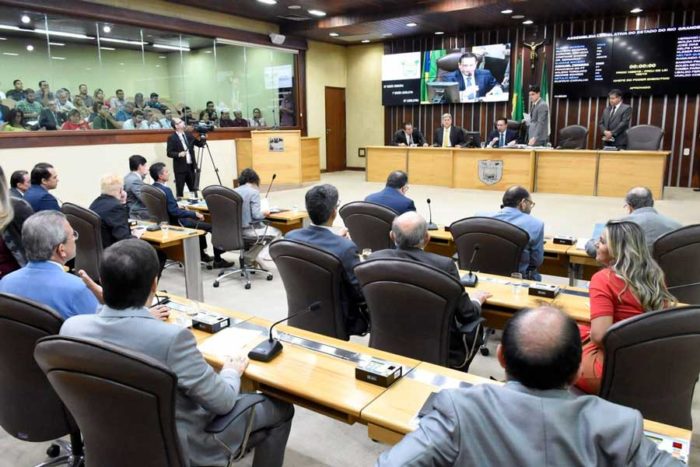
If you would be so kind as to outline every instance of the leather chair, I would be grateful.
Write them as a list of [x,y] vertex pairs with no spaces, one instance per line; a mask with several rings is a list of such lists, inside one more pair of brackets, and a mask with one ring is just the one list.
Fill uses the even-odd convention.
[[700,369],[700,307],[693,306],[646,313],[619,322],[610,327],[603,339],[605,358],[600,394],[603,399],[640,410],[644,418],[690,430],[692,429],[691,408],[694,390]]
[[587,143],[588,129],[580,125],[570,125],[559,130],[559,145],[556,149],[586,149]]
[[683,227],[674,231],[664,234],[655,241],[653,247],[653,256],[664,272],[669,290],[681,303],[700,304],[700,224]]
[[[86,453],[86,465],[117,467],[132,465],[159,467],[177,467],[190,465],[181,448],[176,425],[176,412],[177,376],[160,362],[145,355],[93,340],[56,336],[40,339],[34,353],[37,362],[80,426],[88,449]],[[204,430],[215,435],[242,416],[252,421],[254,405],[264,400],[263,396],[252,396],[238,401],[230,413],[215,418]],[[257,433],[254,439],[244,439],[240,448],[233,449],[231,455],[245,451],[246,447],[262,439]]]
[[259,272],[266,273],[267,280],[273,280],[273,275],[269,271],[259,266],[255,267],[245,264],[244,253],[254,244],[247,244],[243,237],[242,218],[243,199],[238,193],[231,189],[220,185],[213,185],[205,188],[202,192],[211,216],[212,234],[212,243],[214,247],[226,251],[240,250],[240,268],[226,269],[219,272],[217,279],[213,282],[213,287],[219,287],[221,280],[235,274],[245,279],[245,289],[251,289],[251,282],[250,275]]
[[343,263],[337,256],[310,245],[286,239],[281,239],[272,243],[269,248],[270,254],[277,267],[285,288],[289,315],[305,309],[318,300],[322,307],[318,310],[289,319],[288,325],[347,341],[350,337],[345,324],[342,303],[347,300],[347,291],[343,290]]
[[663,129],[650,125],[639,125],[628,129],[626,133],[628,142],[626,150],[645,150],[656,151],[661,149],[661,143],[664,133]]
[[451,224],[449,228],[457,248],[459,269],[470,269],[470,263],[475,247],[479,245],[479,251],[472,270],[509,277],[514,272],[518,272],[520,260],[523,251],[529,241],[529,236],[526,231],[514,225],[504,221],[487,217],[480,217],[476,216],[462,219]]
[[141,192],[141,200],[146,207],[151,220],[158,223],[165,222],[170,222],[170,219],[167,208],[167,200],[164,192],[158,188],[151,185],[143,185]]
[[382,205],[361,201],[357,201],[346,204],[340,208],[339,213],[345,225],[348,229],[353,242],[357,245],[360,251],[367,248],[376,251],[391,248],[395,248],[388,235],[391,230],[392,223],[397,214],[394,210]]
[[[389,259],[379,258],[369,260],[357,265],[354,270],[362,288],[362,292],[368,305],[372,325],[369,343],[370,347],[443,366],[448,366],[450,343],[450,331],[464,288],[459,281],[448,274],[430,266],[406,259]],[[467,349],[468,358],[461,370],[467,371],[472,358],[476,354],[475,349]]]
[[523,133],[525,127],[522,121],[514,120],[509,119],[507,123],[507,129],[511,130],[516,132],[518,136],[516,142],[518,144],[523,144],[526,137]]
[[76,244],[75,270],[85,270],[91,278],[99,282],[99,268],[102,260],[103,252],[101,225],[101,218],[95,212],[72,203],[66,202],[61,206],[61,210],[65,215],[72,227],[79,235],[79,240]]
[[[29,300],[9,294],[0,293],[0,382],[0,425],[8,433],[19,440],[33,442],[43,442],[55,440],[53,445],[47,450],[47,454],[55,459],[39,465],[43,466],[64,464],[76,467],[82,465],[83,447],[81,435],[77,425],[37,364],[33,357],[36,342],[43,337],[58,334],[63,321],[58,313],[49,308]],[[71,444],[57,439],[70,434]]]

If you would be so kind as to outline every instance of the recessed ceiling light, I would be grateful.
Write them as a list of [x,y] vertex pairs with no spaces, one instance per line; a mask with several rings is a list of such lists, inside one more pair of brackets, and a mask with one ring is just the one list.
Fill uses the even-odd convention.
[[308,10],[308,13],[315,16],[321,17],[326,16],[326,13],[323,11],[315,9],[310,9],[312,10]]
[[435,32],[435,35],[442,35],[445,33],[442,31],[439,31]]
[[65,57],[57,56],[52,56],[51,58],[55,60],[66,60],[66,58]]
[[49,45],[58,46],[62,47],[65,46],[65,43],[57,42],[49,42]]
[[4,37],[0,37],[0,40],[5,41],[8,39]]
[[329,36],[334,37],[338,37],[339,35],[339,34],[335,32],[331,32],[330,34],[329,32]]
[[211,50],[208,50],[204,51],[204,53],[210,54],[213,52]]
[[3,55],[10,56],[19,56],[19,54],[18,53],[4,52],[3,51]]
[[21,22],[25,24],[27,24],[31,22],[31,18],[27,15],[23,15],[21,18]]
[[108,25],[104,25],[103,28],[103,32],[106,33],[110,33],[111,31],[111,27]]
[[165,56],[160,56],[157,58],[162,59],[167,59],[167,57]]
[[278,2],[275,0],[256,0],[260,3],[271,5],[274,5]]
[[382,35],[383,37],[387,37],[392,35],[392,33],[388,32],[390,33],[383,33]]
[[513,10],[511,9],[506,9],[501,11],[502,14],[509,14],[513,13]]
[[34,46],[30,44],[26,46],[26,50],[32,52],[34,50]]
[[510,18],[515,19],[523,19],[524,17],[524,15],[514,15]]
[[369,39],[365,39],[365,40],[360,41],[363,43],[370,43],[370,40]]
[[528,25],[534,24],[533,23],[533,21],[531,20],[527,20],[523,21],[523,24]]
[[115,51],[117,49],[110,47],[100,46],[100,49],[103,50],[111,51]]
[[643,10],[640,8],[638,7],[631,10],[630,9],[630,13],[635,14],[641,13]]
[[288,9],[297,10],[303,8],[299,5],[290,5],[289,4]]
[[407,27],[416,27],[418,23],[412,22],[406,24]]

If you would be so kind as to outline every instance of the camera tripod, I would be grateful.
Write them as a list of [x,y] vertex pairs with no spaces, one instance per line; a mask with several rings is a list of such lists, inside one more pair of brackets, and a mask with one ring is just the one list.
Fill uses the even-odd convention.
[[214,160],[206,138],[206,134],[202,133],[200,136],[200,140],[203,144],[197,148],[197,151],[195,157],[195,177],[193,194],[197,197],[198,195],[202,169],[204,161],[205,151],[208,153],[209,159],[216,175],[219,185],[222,185],[221,179],[219,174],[219,170]]

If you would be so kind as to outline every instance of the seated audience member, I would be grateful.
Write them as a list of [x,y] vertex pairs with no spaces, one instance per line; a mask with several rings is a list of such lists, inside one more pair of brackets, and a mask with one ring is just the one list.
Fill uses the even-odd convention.
[[428,146],[427,142],[422,134],[419,130],[414,128],[411,122],[404,123],[404,127],[396,132],[393,137],[393,144],[399,146],[409,146],[413,147],[420,146]]
[[514,186],[507,189],[502,198],[501,210],[496,212],[476,214],[501,220],[512,224],[526,231],[529,235],[529,242],[522,254],[519,269],[524,278],[534,280],[541,280],[541,276],[538,270],[544,259],[544,223],[530,214],[535,205],[528,191],[520,186]]
[[93,106],[92,123],[92,129],[108,130],[120,128],[122,127],[123,123],[116,120],[114,116],[109,112],[109,108],[102,102],[96,101]]
[[33,168],[30,175],[31,185],[25,194],[24,198],[31,206],[34,212],[46,210],[60,210],[58,200],[48,191],[55,189],[58,183],[58,176],[56,170],[51,164],[45,163],[38,163]]
[[405,195],[409,188],[408,183],[408,177],[406,173],[402,171],[394,171],[389,174],[384,190],[368,195],[365,199],[366,202],[370,202],[382,205],[397,212],[399,215],[405,212],[416,210],[414,202]]
[[10,109],[6,106],[1,103],[1,98],[0,100],[0,129],[3,127],[8,120]]
[[46,108],[42,109],[39,116],[38,126],[43,129],[48,130],[58,130],[66,120],[66,116],[57,110],[56,101],[52,99],[47,102]]
[[200,113],[199,118],[201,120],[205,120],[205,113],[209,121],[215,122],[218,118],[214,103],[211,101],[207,101],[205,109]]
[[221,115],[219,121],[219,126],[223,128],[224,127],[231,127],[235,126],[233,121],[230,117],[230,113],[228,109],[222,109],[221,111]]
[[64,90],[59,90],[56,94],[56,105],[58,112],[66,114],[75,108],[71,101],[70,102],[68,93]]
[[135,109],[141,110],[143,111],[146,105],[144,97],[142,93],[136,93],[134,96],[134,103]]
[[463,147],[466,143],[463,130],[452,125],[452,118],[451,114],[447,113],[442,115],[441,122],[441,127],[435,130],[433,141],[433,147]]
[[247,127],[250,125],[249,124],[248,120],[244,119],[242,116],[242,111],[238,110],[237,110],[235,111],[234,112],[234,118],[231,125],[233,127]]
[[13,172],[10,179],[10,187],[9,192],[12,197],[19,199],[23,199],[24,195],[31,185],[29,173],[25,170],[18,170]]
[[15,108],[10,110],[7,117],[7,122],[2,128],[3,131],[14,132],[20,132],[29,131],[23,126],[23,122],[25,119],[24,113],[19,108]]
[[47,104],[49,100],[54,100],[55,98],[54,93],[50,91],[50,87],[47,81],[41,80],[38,84],[39,89],[37,93],[37,98],[43,105]]
[[582,373],[575,385],[584,391],[595,395],[599,392],[604,362],[603,338],[612,324],[645,312],[660,310],[675,305],[675,300],[666,287],[664,273],[652,257],[646,245],[643,231],[636,223],[628,221],[609,221],[596,245],[597,250],[596,260],[606,267],[593,275],[590,284],[590,327],[581,325],[581,337],[583,341],[583,350]]
[[[26,91],[25,99],[21,101],[17,104],[16,109],[22,112],[25,119],[29,121],[37,120],[43,108],[40,102],[36,100],[35,91],[29,87]],[[21,123],[25,123],[24,121]]]
[[[430,238],[425,219],[418,213],[409,211],[395,218],[392,224],[390,235],[392,241],[396,245],[396,249],[387,249],[378,251],[371,254],[370,259],[393,258],[409,259],[439,269],[460,281],[460,276],[454,262],[451,258],[427,252],[423,250]],[[468,357],[472,356],[481,341],[479,322],[481,313],[481,305],[492,295],[487,292],[473,290],[472,294],[472,300],[465,290],[460,299],[459,307],[455,322],[451,323],[450,330],[450,350],[449,363],[451,367],[461,369],[468,363]],[[464,342],[462,337],[465,333],[469,342]]]
[[255,108],[254,110],[253,108],[253,117],[249,122],[249,126],[252,127],[266,127],[267,125],[263,117],[262,118],[262,113],[260,109],[259,108]]
[[162,113],[165,111],[166,107],[160,102],[159,101],[159,96],[157,93],[153,92],[150,94],[150,98],[149,100],[146,104],[146,106],[151,108],[157,110]]
[[73,102],[77,109],[78,107],[76,100],[79,97],[82,101],[86,109],[90,109],[94,102],[93,98],[88,94],[88,88],[86,84],[80,84],[78,90],[79,90],[78,94],[74,96]]
[[115,118],[117,121],[124,122],[132,118],[132,115],[135,110],[135,106],[133,102],[130,101],[125,103],[123,107],[115,113]]
[[109,105],[108,104],[105,99],[104,92],[101,88],[97,88],[93,93],[93,103],[98,102]]
[[518,135],[515,131],[508,129],[508,122],[506,118],[499,118],[496,122],[496,129],[491,132],[488,136],[488,147],[495,148],[510,146],[514,146],[517,142]]
[[186,123],[184,124],[188,126],[197,121],[194,117],[193,117],[191,108],[187,106],[183,107],[183,108],[182,115],[183,113],[182,120]]
[[227,355],[223,359],[223,367],[218,374],[204,359],[190,330],[162,322],[152,316],[146,307],[152,302],[157,286],[158,263],[153,248],[141,240],[132,239],[119,242],[107,249],[100,267],[105,305],[97,316],[88,317],[75,317],[65,322],[61,329],[61,335],[82,338],[94,339],[147,355],[168,367],[177,377],[176,425],[182,451],[188,455],[188,465],[227,465],[231,452],[218,440],[231,440],[233,450],[237,449],[248,427],[254,436],[263,435],[264,439],[257,445],[253,465],[281,466],[294,412],[293,405],[268,397],[256,406],[251,428],[246,426],[248,417],[241,417],[216,437],[203,429],[215,416],[228,413],[240,399],[243,404],[248,395],[240,393],[240,379],[248,363],[244,354]]
[[328,183],[311,188],[305,195],[305,203],[312,225],[304,228],[291,231],[286,234],[285,238],[305,243],[333,254],[341,260],[344,268],[344,288],[342,292],[342,305],[345,318],[345,326],[348,333],[362,335],[368,331],[368,320],[362,309],[364,299],[361,293],[358,281],[353,271],[354,266],[359,263],[358,247],[347,236],[347,229],[342,229],[342,234],[337,234],[332,227],[339,205],[339,197],[337,189]]
[[81,118],[80,113],[77,109],[72,109],[68,114],[68,120],[61,125],[61,130],[89,130],[90,128],[88,123]]
[[[169,179],[169,172],[164,163],[158,162],[151,165],[149,169],[150,176],[154,181],[153,185],[163,191],[166,196],[168,213],[170,217],[170,223],[173,225],[181,225],[185,227],[203,230],[207,232],[211,232],[211,225],[203,221],[204,217],[201,213],[182,209],[178,207],[176,199],[171,189],[166,184]],[[213,249],[214,253],[213,268],[227,268],[233,265],[225,260],[220,255],[224,252],[214,247]],[[201,255],[202,261],[207,262],[212,262],[211,257],[205,252],[207,245],[205,235],[199,236]]]
[[166,108],[163,113],[163,117],[159,121],[161,128],[170,130],[174,128],[173,119],[173,111],[169,109]]
[[[628,192],[625,199],[625,207],[629,215],[619,220],[633,222],[639,225],[645,237],[646,243],[653,254],[653,244],[658,238],[667,233],[683,227],[680,223],[670,218],[658,213],[654,207],[654,200],[651,190],[645,187],[635,187]],[[595,245],[598,239],[590,239],[586,245],[586,251],[589,256],[596,257],[597,249]]]
[[134,110],[130,119],[127,120],[122,123],[122,129],[126,130],[143,129],[148,129],[148,123],[144,119],[144,113],[140,110]]
[[656,444],[645,436],[642,415],[636,410],[609,402],[594,396],[576,396],[567,389],[576,380],[581,362],[581,347],[575,322],[561,311],[550,306],[517,312],[506,324],[497,352],[498,362],[506,370],[506,385],[480,384],[470,388],[446,389],[440,391],[416,429],[378,459],[377,467],[414,465],[447,466],[509,465],[518,466],[571,465],[592,466],[679,466],[684,465],[669,454],[658,449]]
[[138,219],[149,219],[149,215],[148,210],[141,200],[141,191],[144,184],[144,180],[149,170],[146,159],[140,155],[132,155],[129,159],[129,164],[130,172],[124,178],[124,189],[127,195],[126,204],[129,212],[129,216]]
[[23,82],[19,79],[15,79],[13,82],[13,89],[6,92],[6,97],[13,100],[18,103],[26,98],[26,92],[23,88]]
[[73,102],[75,109],[79,111],[81,119],[87,122],[91,114],[91,109],[86,105],[84,100],[82,96],[79,95],[74,97]]
[[[23,247],[21,241],[22,237],[21,234],[23,225],[26,219],[33,214],[31,207],[19,197],[12,196],[10,190],[8,190],[3,169],[0,166],[0,279],[11,272],[18,269],[26,264],[26,259]],[[26,171],[17,171],[22,172],[26,173]]]
[[296,122],[296,117],[294,99],[291,92],[284,92],[279,106],[280,122],[280,126],[294,126]]
[[143,123],[146,124],[147,129],[160,129],[162,128],[159,122],[157,114],[149,108],[147,108],[143,111],[144,117]]
[[22,230],[22,241],[28,265],[9,274],[0,281],[0,292],[15,294],[49,306],[62,315],[64,319],[74,315],[95,313],[98,306],[97,299],[79,277],[64,272],[63,265],[75,257],[77,234],[60,211],[47,211],[34,214],[25,221]]

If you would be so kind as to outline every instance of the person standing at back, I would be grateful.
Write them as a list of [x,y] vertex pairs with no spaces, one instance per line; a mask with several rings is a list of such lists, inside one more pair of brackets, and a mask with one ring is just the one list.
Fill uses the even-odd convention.
[[364,201],[382,205],[397,212],[398,215],[408,211],[416,211],[414,202],[405,195],[409,189],[408,182],[408,177],[406,173],[402,171],[394,171],[389,174],[384,190],[368,195]]
[[195,182],[196,160],[194,150],[194,146],[203,147],[204,143],[200,140],[195,138],[191,133],[185,131],[186,127],[184,121],[179,118],[173,118],[174,128],[175,132],[168,137],[166,151],[167,157],[173,159],[173,171],[175,175],[176,195],[179,199],[183,196],[184,190],[186,184],[190,193],[196,189]]
[[549,141],[549,108],[547,103],[541,99],[541,94],[539,86],[531,86],[529,93],[529,98],[531,103],[530,112],[530,122],[528,130],[528,146],[545,146]]
[[604,109],[599,126],[604,146],[613,146],[619,149],[625,149],[627,146],[627,135],[626,133],[630,126],[632,110],[630,106],[622,102],[622,92],[618,89],[612,89],[608,95],[609,105]]

